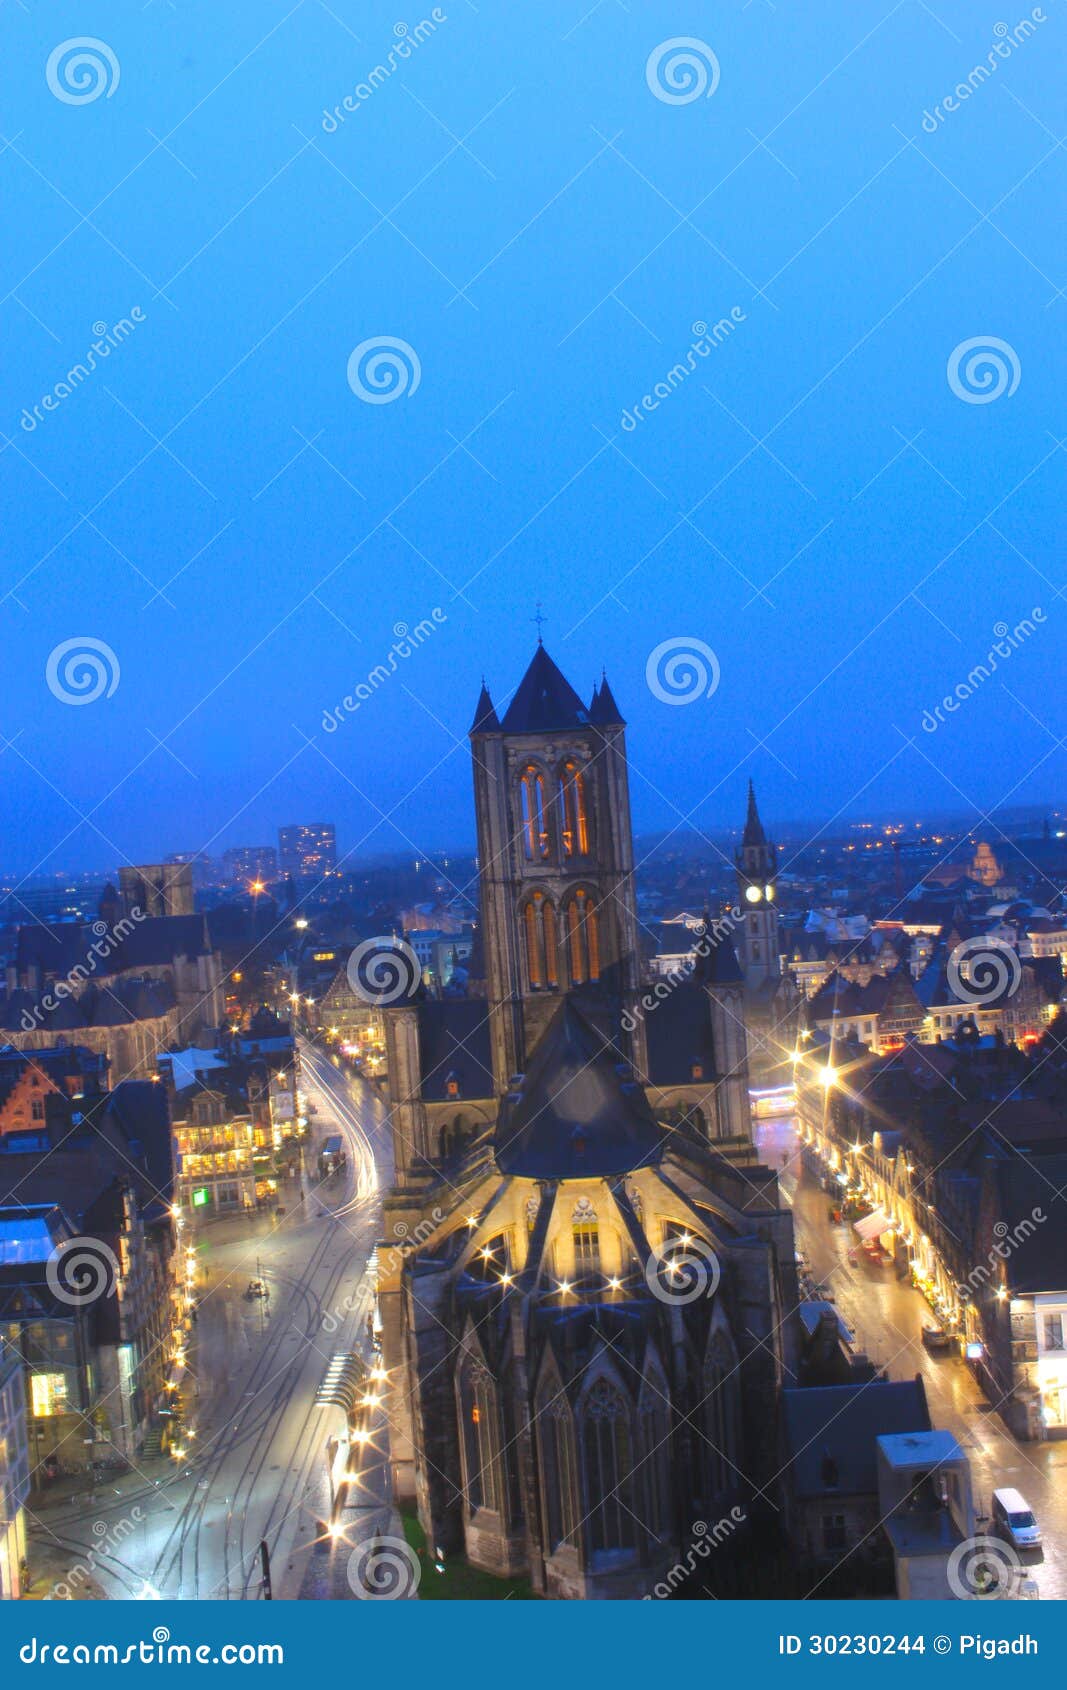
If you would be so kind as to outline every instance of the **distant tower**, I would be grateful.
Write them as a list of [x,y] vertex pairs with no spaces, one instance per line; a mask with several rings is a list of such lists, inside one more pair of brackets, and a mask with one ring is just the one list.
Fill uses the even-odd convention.
[[769,845],[758,813],[753,785],[750,780],[748,792],[748,809],[741,847],[735,856],[740,906],[744,913],[741,961],[747,990],[755,990],[780,979],[777,894],[777,856],[774,846]]
[[[627,1045],[618,1028],[622,1015],[637,1002],[639,966],[624,722],[605,677],[587,708],[539,641],[532,660],[501,721],[483,684],[471,730],[487,997],[490,1010],[494,1077],[501,1093],[521,1071],[565,992],[576,991],[598,1006],[605,1035]],[[637,1021],[627,1052],[640,1075],[646,1070],[643,1021]]]

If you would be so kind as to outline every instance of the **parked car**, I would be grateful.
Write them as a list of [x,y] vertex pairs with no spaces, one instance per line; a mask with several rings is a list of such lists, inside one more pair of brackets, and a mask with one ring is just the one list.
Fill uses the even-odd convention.
[[993,1491],[992,1504],[993,1529],[1015,1547],[1021,1549],[1040,1547],[1042,1540],[1040,1530],[1032,1510],[1020,1492],[1012,1488],[1003,1488]]
[[922,1329],[922,1343],[927,1350],[932,1353],[944,1353],[951,1349],[952,1341],[950,1334],[939,1326],[925,1325]]

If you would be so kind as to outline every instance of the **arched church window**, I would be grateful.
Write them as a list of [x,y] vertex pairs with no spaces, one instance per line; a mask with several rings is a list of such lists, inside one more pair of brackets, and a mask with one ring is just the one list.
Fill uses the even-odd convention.
[[729,1485],[738,1468],[738,1430],[736,1362],[731,1344],[721,1335],[713,1341],[704,1370],[703,1386],[704,1436],[701,1441],[704,1457],[706,1499],[711,1500]]
[[543,861],[549,854],[549,839],[545,811],[544,779],[542,773],[531,763],[523,770],[520,780],[520,796],[523,840],[526,859],[532,861]]
[[565,930],[571,984],[580,984],[600,978],[599,936],[597,914],[588,893],[580,888],[569,899],[564,910]]
[[629,1407],[620,1393],[607,1379],[599,1379],[587,1397],[582,1424],[582,1444],[585,1499],[591,1553],[635,1548],[633,1449]]
[[555,912],[550,902],[538,890],[529,898],[523,908],[523,922],[528,979],[531,989],[555,988],[558,983],[558,945]]
[[537,1425],[541,1462],[544,1510],[548,1551],[552,1553],[565,1544],[577,1547],[580,1519],[578,1499],[577,1470],[573,1421],[565,1398],[554,1385],[551,1393],[545,1393],[538,1406]]
[[669,1531],[672,1511],[670,1489],[670,1463],[669,1456],[670,1420],[664,1383],[653,1376],[644,1381],[639,1418],[641,1449],[641,1466],[640,1471],[642,1500],[641,1517],[648,1530],[657,1536],[663,1536]]
[[560,771],[558,798],[563,853],[565,857],[588,854],[589,846],[585,776],[573,760],[568,760]]
[[471,1512],[481,1508],[500,1512],[504,1505],[502,1474],[499,1401],[495,1384],[486,1369],[473,1359],[467,1359],[462,1366],[460,1381],[460,1401],[463,1432],[465,1495]]

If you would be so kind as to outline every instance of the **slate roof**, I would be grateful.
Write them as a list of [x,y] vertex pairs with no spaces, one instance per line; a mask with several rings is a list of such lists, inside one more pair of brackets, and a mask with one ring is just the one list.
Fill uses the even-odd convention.
[[458,1081],[460,1099],[486,1099],[494,1096],[494,1087],[487,1004],[484,999],[455,997],[438,999],[423,998],[417,1004],[421,1095],[424,1101],[441,1101],[447,1097],[447,1082],[451,1076]]
[[668,1138],[653,1116],[644,1092],[618,1051],[605,1040],[568,997],[564,999],[532,1055],[520,1087],[503,1100],[495,1137],[496,1162],[504,1173],[530,1178],[608,1177],[657,1163]]
[[[911,1381],[873,1381],[862,1384],[784,1389],[782,1395],[785,1438],[788,1455],[788,1480],[796,1496],[803,1499],[878,1494],[876,1440],[879,1436],[929,1430],[931,1423],[922,1381],[919,1377]],[[826,1481],[836,1476],[834,1486]]]
[[530,664],[511,701],[500,725],[504,733],[529,733],[563,731],[587,725],[590,718],[586,707],[547,652],[543,645],[539,643]]
[[660,1087],[692,1083],[694,1063],[702,1066],[704,1080],[711,1080],[715,1071],[715,1057],[708,1000],[700,984],[691,979],[677,985],[645,1015],[650,1083]]

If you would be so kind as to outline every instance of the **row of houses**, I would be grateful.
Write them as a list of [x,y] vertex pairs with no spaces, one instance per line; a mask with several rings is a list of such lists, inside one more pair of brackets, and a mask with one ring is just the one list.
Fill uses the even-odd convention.
[[805,1040],[797,1072],[798,1122],[809,1166],[826,1182],[863,1238],[878,1239],[902,1275],[911,1279],[1011,1430],[1022,1440],[1067,1435],[1067,1240],[1063,1193],[1067,1188],[1067,1017],[1060,1015],[1031,1054],[999,1036],[983,1035],[973,1020],[932,1048],[911,1037],[897,1050],[879,1054],[854,1037],[817,1033]]

